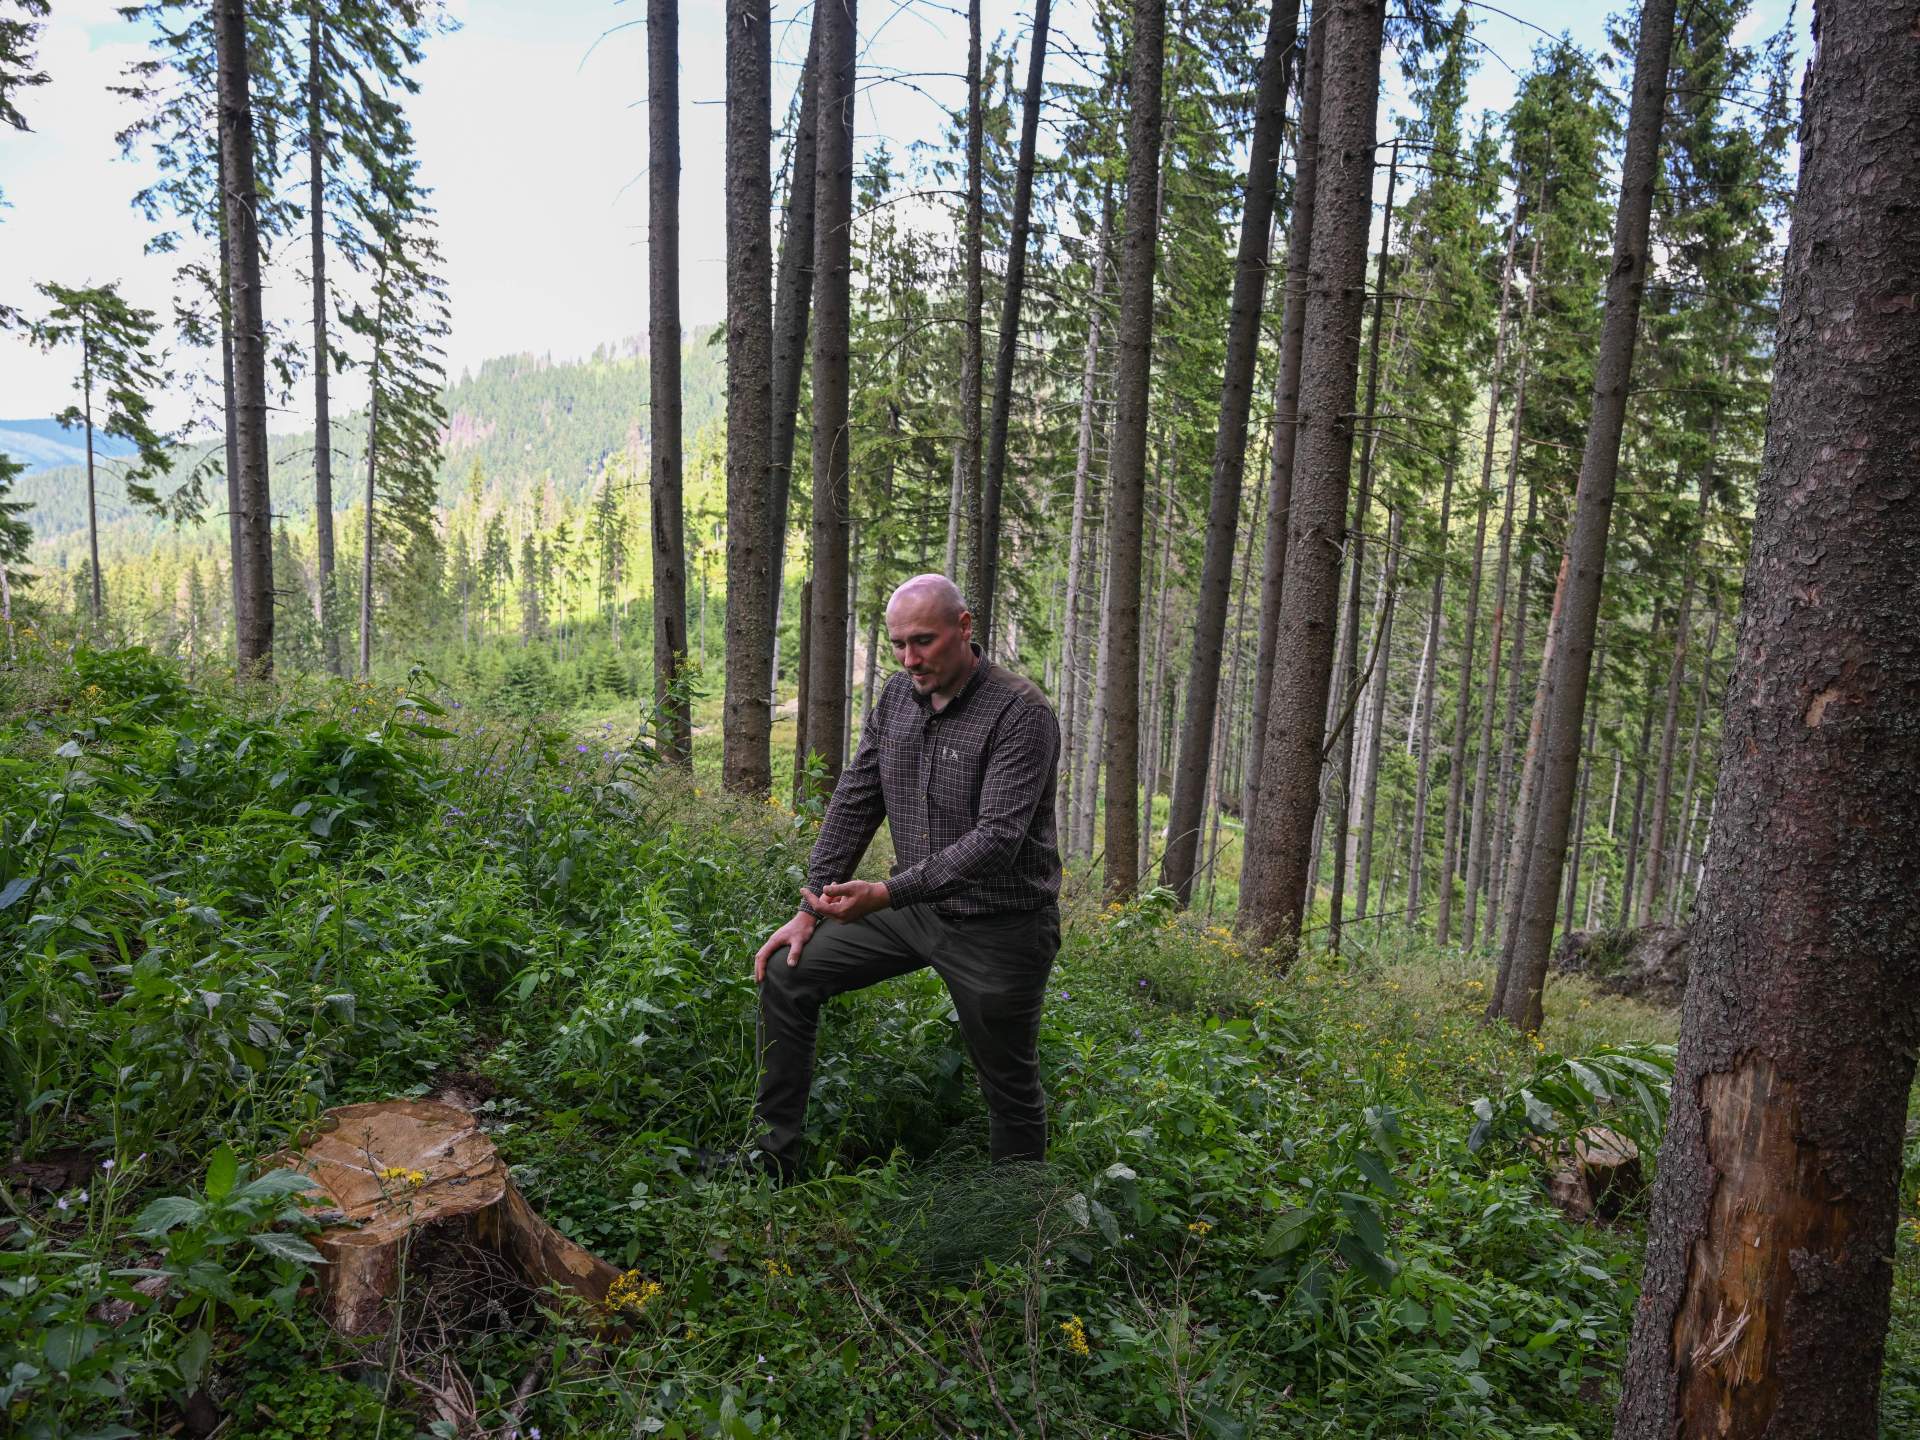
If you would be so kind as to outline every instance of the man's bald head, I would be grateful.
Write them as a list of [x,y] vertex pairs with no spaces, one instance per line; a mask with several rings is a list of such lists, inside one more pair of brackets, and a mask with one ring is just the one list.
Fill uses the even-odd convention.
[[957,587],[945,575],[930,573],[912,577],[897,588],[887,605],[886,624],[898,662],[907,671],[917,692],[932,697],[937,708],[955,694],[975,668],[972,650],[972,618]]
[[898,611],[903,615],[911,613],[928,620],[948,624],[956,624],[967,611],[964,598],[956,585],[945,575],[935,572],[913,576],[896,588],[886,608],[889,618]]

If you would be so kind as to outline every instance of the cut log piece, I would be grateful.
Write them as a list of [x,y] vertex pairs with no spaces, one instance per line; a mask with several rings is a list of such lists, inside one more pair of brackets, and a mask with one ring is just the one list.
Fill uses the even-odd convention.
[[410,1245],[425,1233],[470,1241],[496,1251],[538,1289],[555,1284],[595,1304],[601,1303],[619,1272],[549,1227],[512,1185],[504,1163],[470,1112],[436,1100],[399,1100],[344,1106],[328,1111],[301,1150],[270,1161],[312,1177],[320,1189],[310,1200],[329,1226],[311,1239],[329,1264],[319,1273],[328,1320],[343,1334],[358,1335],[383,1331]]

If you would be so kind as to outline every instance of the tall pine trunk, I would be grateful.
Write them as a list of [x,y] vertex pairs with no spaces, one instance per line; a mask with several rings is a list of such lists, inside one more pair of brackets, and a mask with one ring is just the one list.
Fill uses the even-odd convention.
[[1594,637],[1598,614],[1640,303],[1648,268],[1648,235],[1674,22],[1674,0],[1647,0],[1642,9],[1615,238],[1602,333],[1595,364],[1592,405],[1571,527],[1566,540],[1568,583],[1555,654],[1553,701],[1544,730],[1539,825],[1529,864],[1515,952],[1517,986],[1509,996],[1508,1016],[1527,1033],[1537,1031],[1569,826]]
[[1347,585],[1347,628],[1336,674],[1349,716],[1337,733],[1339,787],[1330,907],[1329,947],[1337,952],[1340,947],[1346,876],[1351,835],[1355,733],[1353,722],[1360,701],[1357,636],[1366,543],[1366,530],[1374,469],[1380,352],[1385,318],[1386,280],[1399,150],[1397,138],[1392,147],[1377,273],[1372,331],[1369,339],[1365,396],[1362,414],[1365,425],[1358,490],[1346,547]]
[[648,0],[649,152],[649,244],[650,482],[652,535],[654,702],[667,756],[687,769],[692,763],[690,698],[678,681],[687,650],[685,552],[682,495],[682,421],[679,268],[679,177],[678,0]]
[[1712,864],[1699,899],[1670,1116],[1653,1193],[1646,1264],[1615,1433],[1622,1440],[1684,1435],[1865,1436],[1876,1434],[1908,1098],[1920,1021],[1920,747],[1920,625],[1912,601],[1913,558],[1920,553],[1920,506],[1914,503],[1914,456],[1920,453],[1920,335],[1913,304],[1920,243],[1911,208],[1920,173],[1911,128],[1920,67],[1911,3],[1822,0],[1805,94],[1800,174],[1780,296],[1773,392],[1713,819]]
[[1129,96],[1127,188],[1120,274],[1114,431],[1107,510],[1108,555],[1104,621],[1108,628],[1103,666],[1107,806],[1105,812],[1105,890],[1110,896],[1125,897],[1137,889],[1138,799],[1140,704],[1138,677],[1140,652],[1142,539],[1154,290],[1159,217],[1158,168],[1163,131],[1162,95],[1165,41],[1165,0],[1133,0]]
[[238,670],[246,678],[267,678],[273,667],[274,602],[265,384],[266,360],[246,7],[244,0],[217,0],[216,29],[224,232],[233,336],[235,483],[239,571],[236,580],[236,649]]
[[1036,0],[1030,38],[1008,255],[997,342],[989,429],[982,482],[974,561],[976,632],[989,656],[997,652],[994,621],[999,565],[1002,494],[1006,467],[1010,407],[1029,242],[1033,182],[1051,0]]
[[[1517,210],[1510,225],[1503,264],[1488,409],[1475,502],[1475,530],[1461,641],[1461,657],[1442,841],[1443,849],[1435,925],[1436,941],[1445,946],[1451,937],[1454,877],[1461,868],[1462,803],[1466,776],[1467,740],[1484,563],[1487,520],[1491,496],[1491,477],[1502,396],[1519,217]],[[1533,268],[1537,271],[1540,232],[1535,228]],[[1518,393],[1524,397],[1525,356],[1523,351]],[[1465,926],[1467,943],[1471,944],[1474,929],[1470,919]],[[1476,778],[1475,799],[1479,797],[1483,777]]]
[[1191,902],[1215,727],[1223,641],[1238,526],[1261,311],[1266,285],[1278,162],[1287,101],[1288,59],[1297,39],[1298,0],[1274,0],[1256,88],[1247,185],[1228,322],[1226,358],[1212,462],[1207,531],[1188,668],[1187,703],[1172,784],[1163,879],[1185,906]]
[[[1498,771],[1493,796],[1495,810],[1484,859],[1486,886],[1486,932],[1490,940],[1496,932],[1505,878],[1513,869],[1514,850],[1510,840],[1517,828],[1509,824],[1522,804],[1516,798],[1513,758],[1520,711],[1520,690],[1526,654],[1533,553],[1525,548],[1534,528],[1538,494],[1529,483],[1527,515],[1521,531],[1523,549],[1510,651],[1506,664],[1506,696],[1500,734]],[[1543,648],[1542,667],[1528,721],[1527,764],[1531,764],[1542,719],[1538,707],[1547,682]],[[1497,693],[1500,658],[1498,647],[1491,647],[1489,695]],[[1530,793],[1532,770],[1526,770],[1518,782],[1520,791]]]
[[1059,699],[1063,724],[1062,749],[1068,782],[1060,787],[1059,831],[1066,855],[1076,854],[1073,820],[1080,782],[1079,756],[1084,745],[1083,696],[1089,684],[1081,592],[1087,581],[1088,515],[1103,299],[1106,276],[1106,251],[1111,229],[1112,201],[1110,184],[1104,191],[1101,222],[1094,246],[1092,286],[1088,304],[1088,331],[1083,355],[1066,583],[1065,616],[1062,635],[1063,682]]
[[1243,833],[1251,835],[1258,808],[1285,573],[1294,466],[1297,453],[1300,383],[1308,299],[1320,144],[1319,127],[1323,87],[1326,26],[1315,14],[1305,53],[1283,299],[1279,359],[1275,375],[1267,499],[1267,536],[1263,556],[1261,604],[1243,807]]
[[1341,542],[1344,536],[1354,433],[1353,415],[1371,202],[1384,5],[1378,0],[1334,0],[1329,6],[1306,330],[1303,340],[1296,463],[1274,678],[1263,752],[1259,828],[1250,835],[1243,877],[1240,929],[1255,944],[1296,944],[1305,910],[1332,667]]
[[771,185],[769,151],[771,51],[767,0],[727,0],[726,35],[727,455],[727,530],[726,673],[723,729],[723,784],[738,793],[764,797],[770,790],[772,615],[771,554],[778,539],[769,534],[771,434]]
[[1385,727],[1385,709],[1391,666],[1393,624],[1396,607],[1401,515],[1396,508],[1390,512],[1387,552],[1382,580],[1384,610],[1379,627],[1378,655],[1371,669],[1368,721],[1363,759],[1363,776],[1360,783],[1361,811],[1355,881],[1359,918],[1366,918],[1373,860],[1382,731]]
[[829,794],[841,770],[845,735],[850,503],[849,441],[850,282],[855,54],[855,0],[834,0],[823,7],[819,47],[812,365],[812,530],[813,572],[807,740],[809,751],[823,757]]
[[949,577],[956,580],[973,605],[978,606],[978,576],[955,574],[956,565],[976,555],[982,451],[981,396],[983,381],[983,153],[984,137],[981,0],[968,0],[967,125],[965,140],[966,197],[963,239],[964,306],[962,340],[962,371],[959,388],[960,424],[954,481],[954,511],[950,516],[948,543]]
[[[1424,900],[1423,879],[1429,799],[1429,782],[1436,680],[1443,634],[1444,599],[1452,499],[1457,459],[1457,444],[1449,449],[1444,472],[1434,576],[1431,586],[1424,659],[1416,705],[1419,712],[1416,777],[1405,920],[1410,928],[1418,924]],[[1443,835],[1443,865],[1440,877],[1440,894],[1450,900],[1450,838]],[[1479,508],[1484,526],[1484,487]],[[1457,796],[1450,795],[1450,804],[1457,813]],[[1464,716],[1456,724],[1464,731]]]
[[813,279],[820,20],[825,5],[815,6],[808,51],[799,82],[800,102],[791,146],[787,197],[775,291],[772,340],[769,526],[771,577],[769,589],[770,615],[776,631],[770,654],[768,686],[770,700],[777,677],[777,631],[784,586],[784,567],[801,372],[805,361]]
[[330,674],[341,674],[341,656],[336,622],[335,583],[336,555],[333,508],[330,403],[331,356],[327,312],[325,224],[325,121],[323,103],[323,57],[322,6],[316,3],[309,7],[307,110],[310,251],[314,394],[314,463],[317,584],[314,602],[314,617],[321,634],[324,661]]

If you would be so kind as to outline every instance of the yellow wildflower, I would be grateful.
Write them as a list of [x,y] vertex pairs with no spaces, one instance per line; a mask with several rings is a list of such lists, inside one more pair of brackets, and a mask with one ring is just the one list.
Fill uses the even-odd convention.
[[387,1166],[380,1170],[378,1177],[383,1183],[403,1183],[412,1187],[417,1187],[423,1184],[428,1177],[425,1171],[396,1166]]
[[638,1270],[629,1270],[618,1276],[609,1288],[604,1302],[606,1310],[617,1313],[624,1311],[638,1315],[665,1292],[660,1282],[643,1278]]
[[791,1278],[795,1273],[791,1265],[784,1261],[771,1257],[766,1257],[762,1262],[764,1268],[770,1278],[786,1277]]
[[1205,1236],[1212,1228],[1209,1222],[1202,1220],[1196,1220],[1188,1224],[1186,1228],[1192,1234],[1199,1236]]
[[1084,1326],[1078,1315],[1072,1315],[1058,1326],[1065,1337],[1066,1347],[1071,1354],[1081,1358],[1090,1358],[1092,1353]]

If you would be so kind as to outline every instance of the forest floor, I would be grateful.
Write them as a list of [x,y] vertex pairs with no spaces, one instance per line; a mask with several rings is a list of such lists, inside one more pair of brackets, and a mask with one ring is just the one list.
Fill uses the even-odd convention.
[[[657,768],[610,715],[555,729],[476,714],[454,694],[295,680],[252,694],[185,685],[172,666],[138,650],[53,655],[43,648],[0,676],[0,1039],[14,1127],[0,1219],[0,1411],[22,1436],[408,1437],[413,1436],[1606,1436],[1634,1300],[1644,1200],[1605,1224],[1573,1225],[1548,1200],[1532,1134],[1603,1120],[1653,1144],[1674,1017],[1555,976],[1539,1042],[1479,1022],[1487,962],[1388,930],[1280,971],[1156,894],[1117,908],[1072,893],[1042,1038],[1054,1131],[1048,1166],[996,1171],[983,1163],[984,1116],[943,990],[922,974],[835,1003],[823,1030],[814,1101],[814,1178],[784,1189],[701,1174],[698,1153],[747,1141],[753,1083],[751,951],[792,904],[812,821]],[[632,1274],[618,1339],[602,1314],[422,1257],[381,1339],[343,1341],[318,1318],[309,1250],[258,1163],[330,1105],[423,1093],[458,1072],[525,1195],[562,1231]],[[1920,1217],[1901,1224],[1883,1434],[1920,1434]],[[1910,1146],[1903,1213],[1914,1216],[1920,1149]]]

